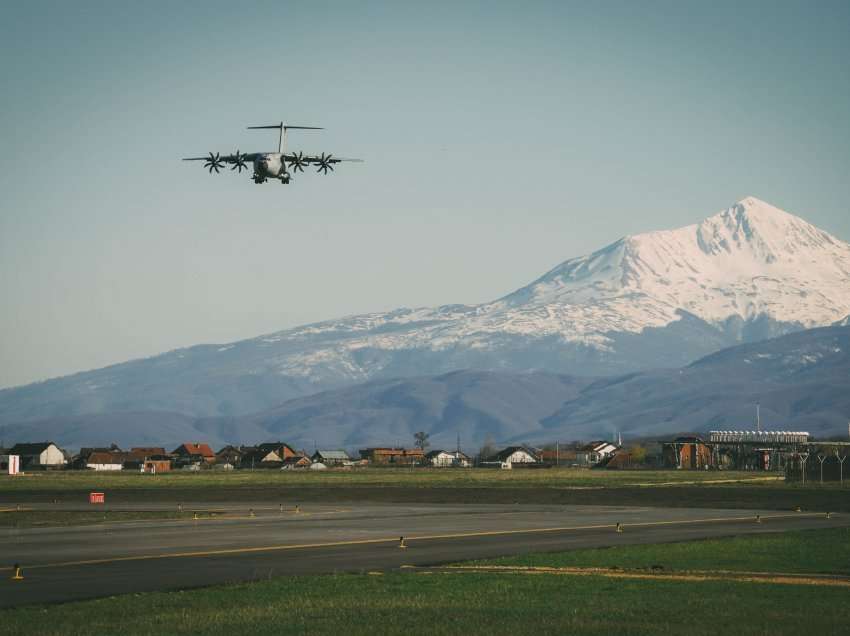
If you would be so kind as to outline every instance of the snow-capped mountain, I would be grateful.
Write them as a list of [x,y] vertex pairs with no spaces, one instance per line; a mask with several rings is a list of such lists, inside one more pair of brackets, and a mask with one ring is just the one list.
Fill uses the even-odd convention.
[[544,370],[585,375],[603,375],[657,367],[678,367],[727,346],[839,321],[850,314],[850,246],[799,218],[750,196],[696,225],[626,237],[594,253],[562,263],[531,284],[493,302],[475,306],[454,305],[357,316],[313,324],[223,346],[199,346],[0,393],[0,421],[113,410],[164,410],[201,415],[249,413],[278,404],[289,398],[374,379],[418,376],[460,369]]
[[749,339],[742,333],[745,326],[757,323],[767,327],[764,336],[802,328],[827,325],[846,315],[850,307],[850,246],[800,219],[755,198],[750,196],[700,223],[675,230],[652,232],[626,237],[590,255],[568,260],[527,286],[495,302],[477,306],[449,306],[361,316],[307,326],[264,337],[261,342],[297,341],[327,334],[350,336],[333,348],[323,347],[282,361],[281,372],[310,375],[315,365],[340,364],[339,370],[368,379],[379,369],[357,360],[356,352],[405,350],[452,351],[459,348],[482,352],[497,350],[509,340],[554,338],[565,344],[578,344],[603,352],[613,352],[617,336],[667,327],[689,314],[736,340]]

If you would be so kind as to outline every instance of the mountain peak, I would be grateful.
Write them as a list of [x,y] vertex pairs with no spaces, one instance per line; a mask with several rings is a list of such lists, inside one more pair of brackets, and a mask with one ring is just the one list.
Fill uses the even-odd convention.
[[794,255],[806,252],[819,251],[841,243],[836,239],[802,219],[752,196],[748,196],[726,209],[696,225],[696,240],[703,253],[717,257],[735,254],[743,258],[769,264],[781,261],[795,261]]
[[[806,325],[828,324],[846,314],[850,302],[843,298],[850,275],[850,246],[801,219],[751,195],[696,224],[672,230],[653,231],[625,237],[592,254],[565,261],[529,285],[499,301],[510,308],[558,306],[565,324],[577,331],[595,328],[604,313],[618,329],[638,332],[648,326],[661,326],[677,319],[677,310],[683,310],[711,324],[722,325],[731,317],[749,321],[763,316],[781,322]],[[575,316],[588,317],[586,321],[576,320]]]

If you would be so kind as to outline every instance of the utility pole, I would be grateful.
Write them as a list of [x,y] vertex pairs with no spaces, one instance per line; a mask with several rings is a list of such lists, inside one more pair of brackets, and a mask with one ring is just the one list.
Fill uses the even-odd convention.
[[556,467],[559,466],[559,443],[560,442],[556,441]]
[[757,432],[761,433],[760,422],[760,401],[757,401],[756,405],[757,425]]

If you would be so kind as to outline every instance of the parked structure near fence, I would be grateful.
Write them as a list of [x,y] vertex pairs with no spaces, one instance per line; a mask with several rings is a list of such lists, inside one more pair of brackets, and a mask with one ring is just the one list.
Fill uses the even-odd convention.
[[664,466],[668,468],[692,470],[702,470],[716,467],[714,459],[713,447],[699,437],[693,436],[682,436],[670,441],[661,442]]
[[784,469],[788,458],[809,442],[810,436],[807,431],[710,431],[709,436],[714,452],[714,460],[717,466],[745,470],[780,471]]

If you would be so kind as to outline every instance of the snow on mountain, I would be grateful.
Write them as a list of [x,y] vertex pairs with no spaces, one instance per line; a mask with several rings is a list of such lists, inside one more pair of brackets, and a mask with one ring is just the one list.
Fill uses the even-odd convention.
[[[340,349],[320,348],[286,360],[280,370],[289,373],[310,373],[311,366],[359,349],[426,349],[437,351],[459,348],[487,350],[500,346],[499,336],[539,339],[551,335],[566,343],[576,343],[604,351],[612,347],[611,333],[642,333],[646,328],[661,328],[681,319],[683,311],[723,331],[731,319],[737,324],[763,319],[786,326],[777,331],[827,325],[850,312],[850,246],[800,219],[753,197],[748,197],[700,223],[675,230],[652,232],[626,237],[594,253],[562,263],[531,284],[499,300],[478,306],[447,306],[434,309],[399,310],[385,314],[373,314],[312,325],[264,337],[262,341],[296,340],[328,334],[349,335]],[[348,371],[367,378],[375,371],[353,365]]]
[[239,415],[270,408],[288,399],[372,380],[439,374],[460,369],[519,371],[538,369],[577,375],[608,375],[661,367],[677,367],[734,344],[759,340],[802,329],[832,324],[850,315],[850,245],[798,218],[751,196],[693,226],[626,237],[589,255],[567,260],[527,286],[497,300],[477,306],[451,305],[353,316],[282,331],[227,345],[202,345],[29,386],[0,391],[0,422],[108,411],[158,410],[197,415]]
[[661,326],[677,319],[677,310],[684,310],[718,327],[733,316],[747,321],[765,315],[779,322],[796,323],[806,327],[829,324],[850,309],[850,246],[800,219],[755,198],[750,196],[700,223],[676,230],[651,232],[625,238],[590,255],[566,261],[536,281],[491,306],[494,311],[535,308],[559,309],[567,321],[548,326],[562,332],[639,331],[648,326]]

